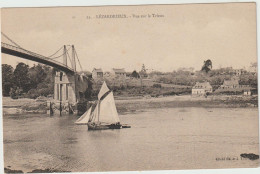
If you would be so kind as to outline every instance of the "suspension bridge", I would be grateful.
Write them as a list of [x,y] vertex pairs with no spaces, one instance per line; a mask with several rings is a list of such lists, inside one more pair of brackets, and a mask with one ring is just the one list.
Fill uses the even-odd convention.
[[[64,45],[59,48],[55,53],[50,56],[44,56],[40,54],[30,51],[22,47],[1,31],[2,38],[5,38],[9,43],[1,42],[1,51],[2,53],[37,62],[53,67],[59,70],[56,74],[54,78],[54,91],[53,100],[47,103],[47,109],[50,113],[55,111],[55,110],[60,112],[58,113],[65,112],[73,113],[77,112],[77,106],[79,101],[83,98],[85,98],[84,94],[88,87],[88,83],[87,78],[77,73],[76,66],[77,61],[82,71],[82,67],[81,65],[74,45]],[[72,66],[68,66],[68,61],[67,63],[68,57]],[[56,60],[59,58],[63,58],[62,62]],[[69,54],[70,48],[72,55]],[[62,52],[62,54],[59,53]]]
[[[82,69],[77,53],[74,47],[74,45],[69,45],[68,49],[67,47],[66,49],[66,45],[65,45],[58,49],[55,53],[50,56],[44,56],[34,52],[25,49],[19,45],[2,32],[1,31],[2,36],[12,43],[13,44],[4,43],[6,42],[1,42],[1,49],[2,53],[7,54],[25,59],[37,62],[48,65],[55,68],[67,73],[76,73],[76,62],[75,57],[78,61],[81,68]],[[71,67],[67,65],[67,57],[70,59],[71,63]],[[63,53],[58,56],[54,56],[62,49],[63,47]],[[68,53],[71,48],[72,50],[72,61],[70,58],[69,53]],[[63,57],[63,62],[60,62],[55,59],[62,57]]]

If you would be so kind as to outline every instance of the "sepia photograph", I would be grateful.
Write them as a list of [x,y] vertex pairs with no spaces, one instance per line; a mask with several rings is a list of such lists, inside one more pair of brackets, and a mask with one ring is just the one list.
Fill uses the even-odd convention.
[[257,48],[257,2],[249,2],[235,3],[224,3],[129,5],[38,7],[1,7],[1,53],[2,103],[3,167],[5,173],[43,173],[88,172],[142,171],[206,169],[251,168],[259,167],[258,67]]

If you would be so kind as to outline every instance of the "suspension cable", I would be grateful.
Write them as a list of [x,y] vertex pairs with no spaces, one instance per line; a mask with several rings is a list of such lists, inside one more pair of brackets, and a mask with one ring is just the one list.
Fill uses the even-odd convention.
[[23,48],[11,39],[5,34],[2,32],[0,33],[12,43],[18,47],[19,48],[28,53],[32,55],[43,57],[45,56],[43,56],[38,54],[27,50]]
[[77,54],[76,49],[75,50],[75,54],[79,63],[81,70],[82,72],[83,70],[83,69],[80,62]]
[[49,56],[46,56],[50,58],[59,52],[63,47],[62,45],[61,48],[57,49],[59,50],[57,51],[53,54]]
[[2,32],[0,33],[11,42],[17,46],[17,47],[21,48],[23,48],[11,39],[5,34]]
[[70,64],[72,64],[72,62],[68,52],[66,52],[67,55],[70,61]]
[[64,53],[58,56],[51,58],[49,56],[49,58],[54,60],[55,59],[59,58],[67,53],[71,48],[70,46],[67,50],[66,48],[66,53]]

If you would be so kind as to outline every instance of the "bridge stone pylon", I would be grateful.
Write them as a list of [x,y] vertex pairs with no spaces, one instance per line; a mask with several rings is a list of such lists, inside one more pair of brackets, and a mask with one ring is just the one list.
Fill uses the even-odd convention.
[[[80,77],[79,76],[76,72],[76,68],[75,51],[74,45],[71,46],[72,49],[71,62],[72,69],[74,70],[74,74],[69,72],[67,73],[62,71],[56,72],[54,82],[54,95],[53,100],[54,98],[54,104],[57,109],[56,111],[60,112],[60,114],[64,112],[77,112],[77,103],[79,100],[79,92],[77,86],[77,81],[78,83]],[[69,56],[68,51],[66,47],[66,45],[64,45],[63,53],[63,64],[67,66],[67,59]]]

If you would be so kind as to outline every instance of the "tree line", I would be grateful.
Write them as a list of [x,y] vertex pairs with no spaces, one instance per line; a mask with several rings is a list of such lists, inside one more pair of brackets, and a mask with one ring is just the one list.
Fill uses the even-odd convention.
[[36,98],[40,96],[48,96],[49,94],[53,94],[54,86],[54,77],[56,69],[50,67],[45,65],[39,64],[35,65],[31,67],[24,63],[18,63],[14,69],[11,65],[6,64],[2,64],[2,90],[3,96],[11,96],[12,98],[16,98],[19,96],[31,98]]
[[[54,85],[54,77],[57,69],[50,67],[46,65],[38,64],[31,67],[23,63],[19,63],[14,69],[12,66],[6,64],[2,64],[2,88],[3,96],[10,96],[13,98],[17,98],[18,96],[30,98],[36,98],[40,96],[44,96],[53,95]],[[234,69],[231,67],[215,69],[212,69],[212,63],[210,60],[206,60],[200,71],[189,71],[184,69],[180,69],[176,71],[170,72],[155,72],[147,73],[144,65],[139,73],[135,71],[131,72],[131,77],[136,78],[149,78],[153,81],[158,83],[162,83],[180,85],[192,87],[196,82],[200,82],[207,81],[212,85],[214,90],[223,84],[224,80],[228,80],[236,75]],[[249,85],[257,90],[257,75],[253,73],[243,70],[242,74],[238,76],[240,85]]]

